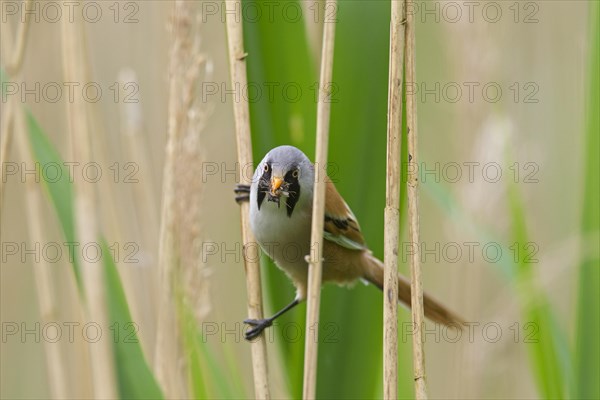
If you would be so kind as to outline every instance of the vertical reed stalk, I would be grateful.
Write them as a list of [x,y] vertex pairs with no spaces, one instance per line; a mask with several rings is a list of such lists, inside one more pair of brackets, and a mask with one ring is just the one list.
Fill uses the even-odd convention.
[[[235,13],[226,12],[226,18],[231,81],[234,88],[247,88],[246,55],[243,43],[243,23],[241,13],[242,5],[240,0],[224,2],[229,9],[233,5]],[[247,99],[241,96],[240,100],[233,103],[238,157],[240,176],[240,182],[247,185],[251,184],[251,179],[244,171],[244,167],[252,164],[252,155],[249,108]],[[248,302],[248,314],[251,319],[263,319],[262,291],[260,277],[260,265],[257,259],[244,257]],[[262,333],[251,345],[255,393],[255,397],[259,399],[266,399],[270,398],[266,352],[266,340]],[[249,203],[244,201],[241,205],[241,215],[242,237],[244,248],[250,243],[254,243],[255,239],[250,229],[249,220]]]
[[[23,59],[25,48],[27,41],[31,18],[25,18],[19,25],[15,46],[11,54],[10,62],[6,66],[6,72],[11,76],[15,76],[20,71]],[[23,10],[28,10],[32,9],[32,4],[33,0],[25,0],[21,6]],[[3,28],[7,31],[10,29],[7,25]]]
[[157,321],[157,335],[155,355],[155,373],[166,397],[171,398],[179,397],[183,394],[176,378],[176,367],[179,363],[177,338],[176,338],[178,325],[175,310],[173,283],[173,276],[176,265],[174,230],[174,166],[176,154],[175,144],[177,140],[178,126],[179,102],[176,95],[177,87],[175,76],[171,71],[176,60],[175,54],[178,38],[178,9],[182,2],[176,2],[174,6],[173,27],[173,43],[171,47],[167,139],[163,175],[161,221],[159,239],[159,250],[158,261],[160,278],[158,314]]
[[[322,280],[323,238],[325,203],[325,194],[326,174],[322,171],[327,162],[329,126],[330,120],[330,101],[332,81],[336,15],[332,15],[330,20],[325,22],[323,33],[318,108],[317,108],[315,185],[314,189],[311,238],[311,253],[308,257],[308,283],[306,329],[317,328],[319,320],[320,294]],[[303,399],[315,399],[316,389],[317,358],[318,350],[318,329],[314,329],[315,335],[305,335],[304,379],[303,384]],[[326,0],[326,8],[337,11],[336,0]]]
[[[13,46],[12,34],[9,24],[3,24],[0,28],[0,47],[2,51],[1,57],[5,60],[10,60],[6,67],[6,73],[14,79],[20,72],[29,30],[30,22],[31,18],[26,18],[18,25],[17,38]],[[0,160],[3,169],[6,162],[13,132],[12,126],[13,124],[14,112],[11,111],[15,105],[10,102],[5,106],[4,117],[0,126]],[[0,212],[2,209],[4,191],[6,182],[0,179]],[[31,4],[32,0],[26,0],[22,6],[26,9],[31,9]]]
[[[0,161],[3,167],[7,159],[10,140],[16,130],[16,145],[20,161],[29,167],[34,166],[34,160],[28,140],[27,129],[23,109],[16,98],[12,98],[5,106],[0,130],[2,141],[0,153]],[[36,285],[36,292],[41,319],[45,323],[55,322],[57,318],[57,301],[55,288],[51,276],[51,265],[43,258],[34,265],[34,277]],[[67,368],[63,354],[60,350],[60,343],[54,343],[44,340],[44,347],[46,354],[46,365],[51,396],[55,399],[68,397]],[[39,186],[30,181],[25,181],[25,201],[27,225],[32,243],[42,243],[44,239],[42,228],[43,215],[41,203],[41,193]],[[7,69],[13,80],[19,81],[24,50],[28,28],[27,29],[29,18],[21,23],[15,48],[11,53],[12,35],[8,27],[4,27],[4,33],[2,37],[2,47],[5,52],[2,56],[12,60]],[[2,207],[2,197],[4,190],[4,179],[0,183],[0,211]]]
[[[72,22],[64,17],[62,25],[62,55],[65,81],[74,82],[89,82],[89,68],[85,53],[85,34],[81,21],[77,18]],[[74,193],[74,204],[77,236],[81,243],[98,243],[98,233],[97,206],[95,200],[96,194],[94,188],[94,184],[77,178],[73,183]],[[94,322],[103,327],[108,327],[108,311],[106,305],[106,298],[104,270],[94,263],[82,258],[82,273],[86,299],[86,319],[90,322]],[[109,340],[104,339],[90,345],[94,394],[95,398],[115,398],[117,393],[112,346]],[[67,115],[68,129],[71,141],[73,161],[84,163],[92,161],[91,141],[88,110],[83,99],[77,99],[67,104]]]
[[[427,399],[423,330],[424,326],[423,292],[420,261],[420,252],[416,244],[420,243],[419,234],[418,187],[418,176],[415,168],[409,168],[407,179],[409,234],[409,240],[416,250],[410,255],[411,283],[411,301],[412,319],[414,328],[413,343],[413,362],[416,399],[421,400]],[[410,94],[407,98],[407,129],[408,161],[413,165],[417,165],[417,113],[415,96]],[[413,13],[407,13],[406,28],[406,81],[410,83],[416,82],[415,28],[415,22]]]
[[384,353],[383,357],[384,367],[384,399],[396,399],[398,392],[397,384],[398,372],[397,358],[398,354],[398,324],[397,315],[398,293],[398,249],[400,214],[400,182],[402,118],[402,99],[404,51],[404,2],[400,0],[391,0],[391,12],[388,97],[387,148],[386,200],[384,242],[384,261],[385,265],[384,280],[384,303],[383,307],[384,319]]
[[199,194],[197,175],[189,173],[196,171],[201,160],[197,152],[203,116],[195,106],[198,78],[203,60],[199,53],[198,37],[195,30],[197,20],[193,3],[185,0],[176,0],[171,21],[172,42],[170,52],[169,79],[168,134],[163,175],[162,204],[159,248],[160,294],[155,364],[156,374],[167,398],[182,398],[187,396],[185,361],[188,357],[183,352],[181,337],[182,316],[179,311],[180,306],[206,294],[206,290],[196,288],[195,297],[190,295],[191,287],[199,282],[195,261],[200,258],[193,247],[198,232]]

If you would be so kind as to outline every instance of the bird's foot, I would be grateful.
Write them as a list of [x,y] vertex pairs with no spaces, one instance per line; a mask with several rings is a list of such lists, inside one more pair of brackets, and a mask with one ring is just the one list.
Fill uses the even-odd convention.
[[249,341],[259,336],[264,330],[272,325],[272,319],[262,319],[258,320],[254,319],[247,319],[243,322],[254,327],[245,333],[245,339]]
[[234,190],[235,195],[236,193],[235,201],[239,204],[244,201],[249,201],[250,190],[250,186],[248,185],[241,184],[237,184]]

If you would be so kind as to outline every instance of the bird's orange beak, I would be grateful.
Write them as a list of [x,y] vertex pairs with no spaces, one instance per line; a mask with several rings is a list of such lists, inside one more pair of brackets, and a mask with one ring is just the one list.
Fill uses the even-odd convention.
[[284,181],[281,177],[273,177],[271,180],[271,193],[274,197],[275,196],[277,191],[281,186]]

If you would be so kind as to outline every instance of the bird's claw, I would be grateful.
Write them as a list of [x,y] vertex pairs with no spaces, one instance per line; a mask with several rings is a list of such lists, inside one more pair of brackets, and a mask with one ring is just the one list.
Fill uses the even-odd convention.
[[251,186],[242,184],[237,184],[234,190],[235,195],[235,201],[239,204],[244,201],[249,201],[250,187]]
[[254,319],[247,319],[243,322],[254,327],[245,333],[245,339],[249,341],[259,336],[264,330],[272,325],[272,319],[262,319],[258,320]]

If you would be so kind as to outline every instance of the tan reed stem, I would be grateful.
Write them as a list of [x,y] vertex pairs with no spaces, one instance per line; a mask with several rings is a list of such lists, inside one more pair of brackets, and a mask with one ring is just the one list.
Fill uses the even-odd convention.
[[[233,87],[247,87],[246,58],[243,42],[243,29],[241,16],[231,13],[227,13],[227,31],[231,79]],[[240,183],[250,185],[252,179],[244,173],[244,167],[252,164],[252,151],[248,100],[243,97],[239,101],[234,101],[234,114],[240,178]],[[263,319],[262,291],[260,277],[260,265],[257,259],[252,257],[244,257],[248,302],[248,314],[250,319]],[[266,399],[270,398],[266,352],[266,340],[262,333],[251,345],[255,393],[255,398]],[[255,239],[250,229],[249,220],[249,202],[242,202],[241,209],[242,239],[245,248],[249,243],[255,243]],[[232,7],[236,10],[241,10],[241,0],[225,1],[226,7]]]
[[387,144],[386,205],[385,210],[384,255],[385,270],[384,275],[384,303],[383,307],[384,319],[384,353],[383,357],[384,367],[384,399],[396,399],[398,391],[397,385],[398,371],[398,322],[397,318],[398,302],[398,249],[400,214],[400,182],[402,119],[402,100],[404,49],[404,2],[400,0],[392,0],[391,10],[388,99]]
[[[65,82],[89,82],[89,67],[85,52],[85,33],[80,19],[76,16],[73,22],[66,18],[62,20],[62,54]],[[73,184],[74,192],[74,205],[77,237],[81,243],[98,243],[98,227],[96,197],[94,184],[82,179],[75,179]],[[86,319],[90,322],[95,322],[103,328],[108,328],[108,311],[106,305],[104,270],[83,257],[81,261],[83,282],[86,301]],[[94,397],[99,398],[115,398],[117,394],[115,371],[112,347],[110,341],[105,339],[94,343],[90,343],[91,366],[94,389]],[[68,131],[71,139],[73,160],[82,163],[93,161],[92,153],[88,110],[84,99],[78,98],[67,104],[67,113]]]
[[[411,310],[414,329],[413,342],[413,362],[416,399],[421,400],[427,399],[423,330],[424,324],[423,291],[421,275],[420,256],[419,246],[413,246],[418,249],[412,253],[410,257],[411,283]],[[409,242],[415,244],[420,243],[419,238],[418,184],[417,170],[409,167],[407,179],[409,232]],[[410,164],[417,165],[417,113],[415,95],[407,96],[407,128],[408,159]],[[406,30],[406,82],[416,82],[415,26],[414,13],[407,13]]]
[[[324,25],[320,75],[319,98],[317,112],[315,172],[315,182],[313,204],[311,242],[311,253],[308,257],[308,280],[306,329],[317,327],[319,320],[320,294],[322,277],[323,234],[324,224],[326,176],[322,168],[327,162],[329,126],[330,120],[330,102],[335,36],[335,14],[332,20]],[[318,329],[314,329],[315,335],[306,335],[305,346],[303,393],[303,399],[314,399],[316,392],[316,382],[318,347]],[[327,0],[326,5],[327,9],[337,10],[335,0]]]

